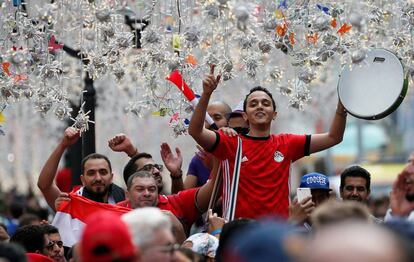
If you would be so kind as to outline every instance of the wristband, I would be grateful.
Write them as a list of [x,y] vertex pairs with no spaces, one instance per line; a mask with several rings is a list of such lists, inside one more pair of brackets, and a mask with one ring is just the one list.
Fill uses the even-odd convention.
[[218,235],[221,234],[222,229],[221,228],[213,230],[210,234],[214,236],[214,235]]

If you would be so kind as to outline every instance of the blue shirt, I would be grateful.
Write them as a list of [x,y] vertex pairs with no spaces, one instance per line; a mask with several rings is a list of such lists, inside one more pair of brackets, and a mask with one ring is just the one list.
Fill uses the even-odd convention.
[[210,175],[210,171],[197,156],[194,156],[191,161],[189,165],[188,172],[188,174],[192,175],[197,177],[197,187],[204,185],[207,181]]

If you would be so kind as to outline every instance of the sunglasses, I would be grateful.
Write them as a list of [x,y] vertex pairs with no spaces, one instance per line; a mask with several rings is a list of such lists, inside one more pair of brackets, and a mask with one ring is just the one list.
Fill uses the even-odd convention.
[[60,248],[64,247],[63,246],[63,242],[61,241],[49,241],[47,245],[46,244],[46,248],[50,250],[53,249],[55,244]]
[[159,164],[147,164],[142,167],[142,168],[137,171],[139,171],[143,170],[144,171],[149,171],[149,172],[153,171],[154,168],[158,169],[161,173],[163,170],[163,165]]

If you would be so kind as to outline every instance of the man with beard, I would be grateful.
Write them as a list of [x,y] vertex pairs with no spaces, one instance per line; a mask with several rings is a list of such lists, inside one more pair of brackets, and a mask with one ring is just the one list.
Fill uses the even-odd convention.
[[[82,185],[77,192],[80,195],[97,202],[113,204],[125,200],[124,190],[116,185],[112,183],[113,175],[109,159],[105,156],[100,154],[95,153],[87,156],[82,160],[81,169],[81,179]],[[79,130],[69,126],[64,132],[64,136],[59,144],[49,157],[42,169],[37,184],[49,205],[53,209],[55,209],[55,200],[59,197],[67,197],[67,194],[62,192],[56,185],[54,181],[59,162],[66,148],[75,143],[79,138]]]
[[397,177],[395,182],[394,182],[390,196],[390,208],[387,213],[384,219],[386,222],[396,217],[403,218],[411,222],[414,222],[414,164],[411,162],[409,162],[402,171]]

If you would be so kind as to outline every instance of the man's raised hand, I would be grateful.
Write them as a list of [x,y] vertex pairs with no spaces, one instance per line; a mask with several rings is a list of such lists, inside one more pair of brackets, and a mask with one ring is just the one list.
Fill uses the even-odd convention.
[[181,152],[179,148],[175,148],[176,154],[175,156],[173,153],[170,147],[167,143],[163,143],[162,142],[160,151],[161,157],[166,167],[170,172],[172,177],[182,176],[181,170],[183,158],[182,157]]
[[118,152],[124,152],[129,156],[131,157],[137,154],[138,152],[137,148],[136,148],[132,145],[131,141],[125,134],[121,133],[116,135],[108,141],[108,145],[113,151]]
[[76,143],[80,136],[80,130],[76,128],[72,127],[68,127],[65,131],[61,142],[63,146],[67,147]]
[[414,202],[408,201],[406,197],[407,191],[406,185],[409,178],[410,180],[410,176],[414,171],[414,166],[410,165],[406,165],[402,172],[398,175],[393,185],[392,190],[390,194],[390,205],[393,216],[409,216],[410,212],[414,211]]
[[217,87],[219,82],[220,82],[221,77],[221,73],[216,76],[218,77],[214,76],[214,73],[215,65],[210,65],[210,74],[206,76],[204,80],[203,81],[203,92],[211,94]]
[[67,202],[71,200],[69,194],[64,192],[61,192],[57,198],[56,197],[55,204],[55,210],[59,210],[59,209],[63,202]]
[[307,220],[315,207],[315,205],[313,201],[311,196],[304,198],[300,203],[297,198],[296,196],[292,203],[289,207],[289,221],[295,223],[300,224]]

